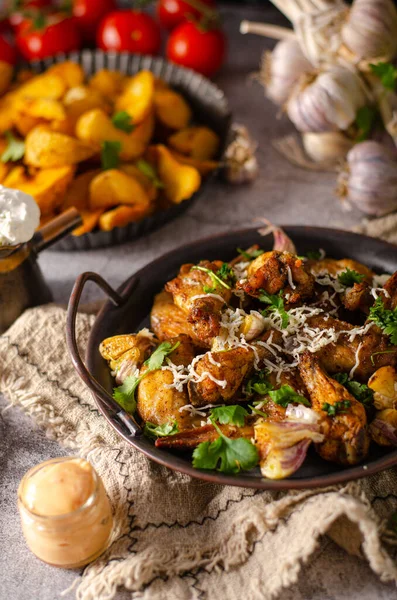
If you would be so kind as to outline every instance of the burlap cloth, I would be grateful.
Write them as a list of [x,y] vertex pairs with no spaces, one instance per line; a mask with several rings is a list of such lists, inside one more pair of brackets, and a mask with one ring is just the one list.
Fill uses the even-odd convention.
[[[296,583],[301,566],[315,553],[320,535],[328,534],[348,552],[364,558],[383,581],[397,581],[397,539],[387,528],[387,520],[397,508],[397,470],[391,470],[360,481],[326,489],[284,493],[267,492],[208,484],[158,466],[120,440],[96,409],[92,397],[73,370],[65,343],[65,311],[53,305],[27,311],[0,340],[0,389],[12,404],[20,406],[52,438],[91,461],[103,479],[114,509],[116,525],[113,543],[106,553],[84,571],[76,592],[80,600],[102,600],[114,598],[118,585],[131,590],[133,599],[189,600],[208,599],[247,600],[276,598],[284,588]],[[81,347],[85,347],[93,316],[81,315],[78,321],[78,334]]]

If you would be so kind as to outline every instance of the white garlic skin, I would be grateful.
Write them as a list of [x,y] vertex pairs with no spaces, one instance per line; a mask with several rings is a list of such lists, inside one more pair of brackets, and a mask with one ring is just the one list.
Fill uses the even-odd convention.
[[304,148],[307,154],[313,161],[318,162],[334,163],[346,157],[347,154],[354,144],[354,142],[341,132],[334,132],[312,133],[311,132],[302,134],[302,140]]
[[232,127],[234,135],[234,139],[228,146],[225,152],[225,159],[224,176],[229,183],[236,184],[250,183],[257,178],[259,171],[259,167],[255,153],[257,145],[252,139],[246,127],[235,123]]
[[302,74],[313,71],[313,67],[304,55],[298,42],[294,40],[287,39],[278,42],[272,52],[266,52],[264,58],[260,80],[261,78],[265,86],[266,96],[278,105],[283,105],[287,100],[291,92],[294,85]]
[[302,86],[294,92],[287,104],[287,112],[289,117],[299,131],[304,132],[321,132],[345,130],[354,122],[358,109],[365,105],[367,100],[365,89],[359,76],[354,72],[342,67],[334,67],[320,73],[313,82]]
[[386,59],[390,59],[394,57],[397,51],[397,10],[392,0],[355,0],[350,11],[347,21],[342,28],[342,39],[347,48],[353,52],[358,58],[367,59],[382,57]]
[[376,141],[365,141],[354,146],[347,156],[347,169],[340,174],[339,183],[343,188],[341,195],[344,196],[361,210],[368,215],[381,216],[391,212],[397,209],[397,153]]

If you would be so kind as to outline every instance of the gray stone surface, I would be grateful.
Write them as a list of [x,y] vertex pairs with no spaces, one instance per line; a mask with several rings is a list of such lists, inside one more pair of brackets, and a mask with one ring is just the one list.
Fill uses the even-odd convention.
[[[229,34],[229,60],[217,81],[228,96],[236,121],[246,124],[259,143],[258,155],[261,169],[260,178],[250,187],[234,188],[218,183],[183,217],[141,240],[121,247],[81,253],[67,254],[46,251],[40,258],[40,263],[58,302],[66,303],[76,276],[85,269],[100,272],[112,285],[118,285],[137,269],[159,255],[184,243],[205,236],[250,224],[263,216],[284,224],[302,223],[335,227],[347,227],[357,222],[359,215],[354,212],[344,214],[333,195],[334,179],[332,175],[307,172],[291,166],[271,148],[271,139],[293,131],[286,119],[277,120],[275,108],[265,99],[259,85],[249,80],[249,75],[257,69],[261,51],[272,44],[255,36],[239,36],[238,29],[241,18],[278,22],[283,22],[274,10],[241,8],[233,7],[224,9],[225,26]],[[27,469],[41,461],[65,453],[58,445],[50,441],[18,409],[8,409],[0,421],[0,476],[1,480],[0,503],[0,600],[52,600],[60,598],[60,593],[72,583],[77,573],[55,569],[40,562],[26,549],[20,529],[16,506],[16,494],[19,480]],[[364,561],[347,555],[325,537],[309,564],[304,566],[297,585],[282,594],[283,600],[390,600],[397,597],[395,585],[381,583]],[[98,292],[93,286],[86,298],[92,300],[98,298]],[[117,600],[128,599],[131,595],[121,591]],[[3,397],[0,406],[7,405]]]

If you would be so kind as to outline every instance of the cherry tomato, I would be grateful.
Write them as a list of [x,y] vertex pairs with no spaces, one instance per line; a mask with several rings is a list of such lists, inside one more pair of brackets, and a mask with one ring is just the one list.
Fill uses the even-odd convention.
[[109,13],[117,9],[115,0],[73,0],[72,9],[72,13],[76,20],[84,40],[90,42],[94,42],[95,40],[97,28],[104,17]]
[[170,61],[193,69],[209,77],[215,74],[222,65],[226,51],[226,40],[222,31],[218,29],[202,30],[199,25],[192,22],[187,22],[180,25],[171,32],[167,45],[167,56]]
[[17,47],[24,58],[28,60],[40,59],[54,54],[68,52],[81,48],[81,39],[80,34],[74,19],[65,16],[61,14],[50,15],[46,18],[40,15],[44,20],[43,24],[34,23],[33,19],[26,19],[20,26],[16,39]]
[[119,10],[111,13],[102,20],[97,33],[97,46],[103,50],[126,51],[141,54],[149,54],[154,55],[158,53],[161,45],[161,38],[159,26],[150,15],[139,11],[131,10]]
[[51,8],[53,4],[52,0],[20,0],[16,2],[9,2],[12,8],[9,15],[8,20],[9,24],[14,30],[17,33],[19,27],[25,19],[24,12],[30,9],[46,9]]
[[[204,14],[196,8],[192,7],[189,3],[183,0],[159,0],[157,7],[157,13],[160,23],[165,29],[170,30],[174,29],[179,24],[192,19],[198,19]],[[200,0],[201,3],[211,8],[215,6],[215,0]]]
[[0,36],[0,61],[8,63],[12,65],[16,64],[16,50],[14,46],[2,36]]

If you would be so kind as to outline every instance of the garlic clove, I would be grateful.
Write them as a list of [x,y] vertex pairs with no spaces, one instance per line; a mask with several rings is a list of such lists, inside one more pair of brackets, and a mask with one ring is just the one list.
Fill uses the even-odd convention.
[[231,127],[234,134],[234,139],[228,146],[225,153],[225,159],[224,176],[229,183],[235,184],[250,183],[258,176],[259,168],[255,153],[257,145],[252,139],[246,127],[236,124]]
[[266,96],[278,105],[284,104],[287,100],[291,92],[294,85],[302,74],[313,71],[313,67],[303,54],[299,44],[296,40],[286,39],[277,44],[272,52],[265,52],[263,56],[261,70],[258,76],[259,81],[264,85]]
[[336,132],[311,133],[311,132],[302,134],[302,143],[307,154],[314,162],[334,163],[346,157],[346,155],[355,143],[343,133],[343,132]]
[[344,45],[359,58],[372,58],[383,57],[384,60],[389,60],[394,57],[397,52],[397,11],[392,0],[355,0],[353,4],[346,22],[342,28],[341,35]]
[[367,92],[359,75],[353,71],[340,67],[332,67],[322,72],[311,82],[306,81],[296,88],[287,104],[287,112],[289,117],[299,131],[304,132],[322,132],[342,130],[346,130],[355,120],[357,112],[367,101]]
[[258,337],[263,331],[265,327],[265,319],[261,314],[256,311],[251,311],[250,314],[245,316],[244,321],[242,325],[240,333],[242,333],[247,341],[250,341]]
[[397,209],[397,153],[376,141],[365,141],[354,146],[347,155],[347,163],[340,173],[338,181],[339,186],[338,191],[340,197],[345,198],[369,215],[380,216],[391,212]]

